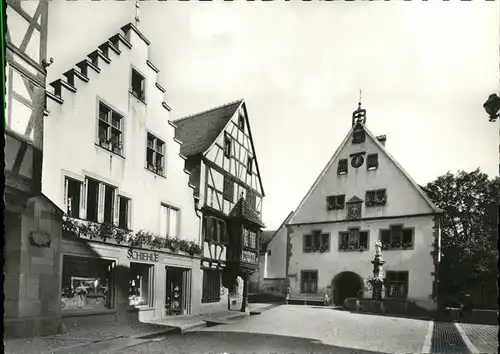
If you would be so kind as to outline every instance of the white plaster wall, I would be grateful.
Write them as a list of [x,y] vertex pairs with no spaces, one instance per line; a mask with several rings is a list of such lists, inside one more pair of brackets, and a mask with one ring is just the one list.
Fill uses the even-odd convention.
[[[296,224],[310,222],[322,222],[346,219],[347,208],[340,210],[327,210],[326,203],[326,196],[345,194],[346,202],[355,195],[364,200],[367,190],[387,188],[387,202],[385,206],[365,208],[363,203],[362,217],[367,218],[427,213],[433,212],[431,208],[420,194],[400,170],[371,138],[367,133],[366,140],[363,144],[352,144],[350,138],[333,163],[328,169],[311,194],[304,203],[296,212],[290,223]],[[366,151],[364,164],[359,168],[352,168],[350,154]],[[379,168],[372,171],[367,170],[367,154],[378,153]],[[348,158],[348,173],[344,175],[337,175],[338,160]]]
[[[64,104],[60,105],[48,99],[48,108],[50,115],[45,119],[44,136],[43,192],[60,207],[64,206],[64,175],[68,170],[75,177],[83,178],[86,174],[108,183],[118,188],[119,193],[131,198],[132,227],[134,230],[145,229],[155,232],[160,232],[160,203],[165,202],[180,208],[180,237],[199,242],[199,219],[194,211],[193,191],[188,185],[189,176],[184,172],[184,161],[179,155],[180,146],[174,139],[174,128],[168,124],[169,112],[162,107],[163,95],[155,86],[156,74],[146,63],[148,50],[147,45],[132,31],[130,40],[133,46],[131,50],[122,45],[122,52],[119,56],[110,51],[111,64],[107,64],[100,60],[101,73],[95,73],[92,69],[88,70],[89,82],[85,83],[75,78],[77,93],[72,93],[63,89]],[[95,145],[96,136],[98,96],[124,116],[124,159]],[[146,147],[146,134],[148,130],[165,141],[166,147],[165,164],[166,178],[158,176],[145,169]],[[146,105],[129,94],[129,86],[132,64],[146,77]],[[101,41],[95,43],[96,47],[111,35],[105,34]],[[79,60],[83,60],[88,52],[82,52]]]
[[[291,245],[291,253],[288,274],[293,296],[300,296],[300,270],[318,270],[318,296],[322,296],[326,293],[332,296],[331,289],[327,289],[332,283],[333,278],[338,274],[345,271],[355,272],[365,280],[365,286],[369,276],[373,275],[371,260],[373,259],[375,242],[379,237],[379,229],[388,229],[391,224],[404,224],[404,227],[415,227],[414,250],[392,250],[382,251],[382,255],[385,260],[384,271],[409,271],[408,298],[421,301],[429,301],[432,293],[432,285],[434,278],[431,274],[434,270],[433,259],[431,255],[433,239],[433,216],[427,216],[410,218],[401,218],[386,220],[352,222],[330,223],[312,225],[292,226],[290,235]],[[363,230],[369,230],[369,250],[362,252],[357,251],[347,252],[338,250],[338,232],[345,231],[350,227],[359,227]],[[303,235],[319,229],[324,233],[330,233],[330,251],[323,253],[303,253]]]
[[286,264],[287,242],[287,228],[284,226],[282,226],[274,237],[269,243],[267,249],[271,251],[271,255],[267,255],[266,272],[266,278],[282,278],[286,277]]

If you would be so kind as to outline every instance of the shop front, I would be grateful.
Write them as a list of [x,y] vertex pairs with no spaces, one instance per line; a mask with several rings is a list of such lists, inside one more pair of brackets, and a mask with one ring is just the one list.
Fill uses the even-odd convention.
[[123,245],[92,241],[80,238],[75,240],[62,239],[61,266],[62,271],[60,291],[61,297],[61,312],[65,326],[81,325],[99,322],[146,321],[160,320],[168,316],[196,313],[197,309],[191,305],[199,302],[201,296],[200,287],[200,279],[195,278],[199,267],[199,258],[183,254],[175,254],[149,249],[136,249]]

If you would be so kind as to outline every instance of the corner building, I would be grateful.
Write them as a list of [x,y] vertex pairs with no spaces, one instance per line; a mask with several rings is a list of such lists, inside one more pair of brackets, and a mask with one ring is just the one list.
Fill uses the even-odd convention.
[[360,107],[353,114],[352,127],[328,163],[301,202],[288,223],[288,236],[287,277],[291,290],[291,300],[322,299],[327,293],[335,305],[343,305],[346,298],[372,297],[366,283],[373,271],[371,263],[375,250],[375,241],[381,240],[383,257],[386,261],[384,268],[386,281],[384,299],[414,300],[419,306],[431,310],[436,308],[437,285],[437,273],[439,257],[441,210],[436,207],[419,186],[389,153],[386,147],[386,136],[374,136],[366,127],[366,111]]
[[170,109],[165,99],[165,90],[157,78],[158,70],[148,56],[151,44],[135,25],[129,23],[103,39],[90,54],[82,53],[81,59],[50,84],[52,90],[47,92],[47,109],[49,113],[44,128],[43,192],[65,213],[60,262],[61,275],[56,289],[62,322],[67,326],[89,323],[139,320],[144,321],[159,320],[167,316],[196,313],[199,309],[201,295],[200,260],[199,253],[188,251],[200,247],[201,215],[195,208],[193,187],[189,182],[189,172],[184,169],[185,158],[181,155],[179,143],[174,140],[174,127],[169,124]]

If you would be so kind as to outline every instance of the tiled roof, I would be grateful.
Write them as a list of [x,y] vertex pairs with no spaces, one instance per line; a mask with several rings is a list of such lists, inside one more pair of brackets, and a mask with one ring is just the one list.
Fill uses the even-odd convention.
[[243,101],[242,99],[237,101],[199,113],[178,119],[172,122],[176,127],[175,137],[181,141],[181,154],[187,157],[197,155],[206,151],[212,144],[222,131],[232,117]]
[[251,206],[247,202],[242,195],[238,201],[230,212],[228,217],[241,217],[258,225],[265,228],[265,225],[261,219],[257,211]]

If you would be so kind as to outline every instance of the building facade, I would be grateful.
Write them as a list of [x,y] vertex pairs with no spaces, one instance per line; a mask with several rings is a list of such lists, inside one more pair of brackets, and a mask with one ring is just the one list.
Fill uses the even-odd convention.
[[194,207],[194,186],[189,184],[189,172],[184,169],[184,159],[180,154],[180,145],[174,138],[174,128],[169,124],[170,108],[165,101],[165,90],[157,80],[158,69],[148,58],[151,43],[134,24],[129,23],[96,45],[95,49],[51,83],[52,90],[47,92],[49,114],[44,128],[45,153],[42,183],[43,192],[65,213],[60,254],[58,261],[61,272],[53,297],[57,298],[63,324],[71,326],[76,324],[136,320],[158,320],[171,315],[197,313],[201,295],[199,267],[201,215]]
[[359,107],[353,114],[352,128],[300,204],[288,224],[288,243],[287,276],[291,289],[291,298],[305,299],[310,298],[322,298],[326,293],[338,305],[343,305],[346,298],[371,297],[370,291],[367,287],[367,280],[373,275],[371,262],[375,249],[375,242],[379,240],[382,244],[382,253],[386,263],[384,267],[386,283],[384,297],[416,301],[423,307],[431,309],[436,307],[437,281],[437,266],[439,261],[440,223],[441,212],[388,152],[385,146],[386,136],[375,137],[366,127],[366,111]]
[[172,124],[176,127],[176,137],[181,143],[181,154],[187,157],[185,168],[191,172],[190,183],[195,186],[198,205],[203,214],[202,232],[203,242],[203,251],[200,274],[203,280],[202,291],[202,312],[208,312],[229,309],[245,309],[249,275],[258,269],[258,241],[261,230],[264,225],[261,219],[262,205],[264,194],[245,101],[240,100],[186,117],[175,120]]
[[46,115],[45,102],[46,69],[50,61],[46,59],[47,49],[47,19],[49,1],[29,2],[9,1],[1,2],[6,15],[2,21],[6,20],[6,66],[5,155],[5,227],[5,310],[4,319],[5,337],[15,337],[44,335],[56,333],[60,330],[60,311],[57,300],[52,296],[52,292],[59,282],[61,271],[59,264],[61,245],[61,227],[63,211],[48,199],[41,191],[41,175],[43,151],[43,127]]

